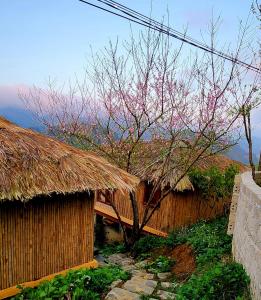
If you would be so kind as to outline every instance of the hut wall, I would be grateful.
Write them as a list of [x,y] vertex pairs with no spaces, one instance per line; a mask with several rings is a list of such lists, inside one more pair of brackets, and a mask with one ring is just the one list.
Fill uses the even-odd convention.
[[[202,198],[202,197],[199,193],[190,191],[184,192],[174,192],[167,195],[165,199],[161,202],[160,206],[155,212],[148,224],[149,226],[162,231],[167,232],[182,226],[194,223],[201,219],[210,219],[223,214],[225,208],[228,204],[230,200],[216,202],[210,201]],[[121,215],[130,219],[132,219],[132,210],[130,201],[125,201],[128,196],[116,191],[114,198],[115,203]],[[144,211],[144,206],[143,202],[145,190],[145,183],[140,183],[136,193],[138,201],[139,212],[141,218]]]
[[86,193],[80,193],[82,194],[58,195],[46,198],[36,198],[25,204],[17,201],[11,202],[5,202],[0,205],[0,290],[25,282],[35,280],[48,275],[91,261],[93,257],[93,196]]

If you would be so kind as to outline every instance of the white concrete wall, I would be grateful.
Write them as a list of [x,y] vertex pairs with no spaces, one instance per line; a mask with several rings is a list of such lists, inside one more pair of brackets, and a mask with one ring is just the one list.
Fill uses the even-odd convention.
[[253,180],[250,172],[247,172],[237,177],[235,181],[235,185],[233,194],[232,207],[229,226],[228,229],[228,233],[233,233],[232,249],[235,260],[241,263],[251,278],[251,290],[253,295],[253,299],[261,300],[261,188]]

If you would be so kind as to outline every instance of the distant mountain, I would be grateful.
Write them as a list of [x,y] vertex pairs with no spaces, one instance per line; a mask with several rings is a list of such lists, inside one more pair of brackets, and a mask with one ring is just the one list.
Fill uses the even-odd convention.
[[253,151],[259,160],[259,158],[261,150],[261,137],[258,137],[254,136],[253,139]]
[[[236,145],[229,150],[226,154],[229,158],[240,161],[241,162],[247,164],[249,164],[248,151],[248,145],[245,139],[243,139],[238,143],[240,144]],[[253,136],[253,149],[254,163],[258,163],[261,150],[261,138],[256,136]]]
[[[9,106],[1,107],[0,105],[0,115],[4,116],[4,117],[22,127],[26,128],[30,128],[36,131],[42,132],[44,131],[44,127],[39,121],[35,119],[33,113],[26,109],[18,107]],[[242,139],[238,144],[225,153],[230,159],[241,161],[242,163],[249,164],[248,157],[248,146],[246,140]],[[256,163],[258,162],[261,149],[261,137],[253,136],[253,146],[254,162]]]
[[42,131],[44,130],[44,126],[38,121],[34,117],[33,113],[28,110],[21,108],[17,107],[13,107],[9,106],[11,107],[0,107],[0,115],[20,126],[26,128],[30,128],[36,131]]

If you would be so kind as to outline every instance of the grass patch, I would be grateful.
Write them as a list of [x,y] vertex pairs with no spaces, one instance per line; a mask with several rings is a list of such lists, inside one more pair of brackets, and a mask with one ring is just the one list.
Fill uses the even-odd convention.
[[146,236],[142,238],[138,241],[135,244],[133,248],[133,252],[135,256],[137,256],[142,259],[148,257],[150,252],[154,249],[166,245],[166,238],[158,237],[150,235],[146,235]]
[[225,255],[231,253],[231,247],[232,237],[227,235],[226,230],[227,232],[228,219],[223,217],[210,222],[202,221],[198,223],[177,234],[177,240],[186,243],[190,244],[193,248],[196,254],[197,265],[201,266],[209,262],[218,261]]
[[103,267],[105,268],[89,269],[71,270],[64,276],[59,275],[50,281],[43,282],[36,288],[26,288],[21,290],[21,293],[11,299],[20,300],[29,299],[27,300],[40,299],[50,300],[55,299],[69,299],[76,300],[80,299],[91,300],[97,300],[101,299],[101,295],[107,292],[109,287],[112,282],[118,279],[126,280],[129,278],[129,274],[123,271],[118,267]]
[[245,292],[248,288],[250,281],[243,268],[240,264],[234,262],[226,264],[220,263],[216,263],[216,265],[202,274],[200,275],[192,275],[190,279],[177,290],[177,294],[176,299],[179,300],[225,300],[240,299],[244,296]]
[[173,232],[166,238],[150,236],[149,235],[141,239],[135,244],[134,249],[135,253],[141,258],[148,257],[153,249],[163,247],[173,248],[184,243],[190,244],[193,248],[196,254],[197,263],[198,265],[220,260],[223,255],[231,253],[231,244],[232,238],[226,234],[228,221],[226,217],[222,217],[211,221],[201,221],[191,226],[182,228]]
[[171,267],[175,264],[175,261],[174,260],[167,257],[160,255],[156,260],[151,263],[147,264],[146,269],[150,269],[153,270],[153,273],[162,273],[171,271]]
[[106,244],[101,248],[99,250],[101,254],[105,257],[107,257],[113,254],[118,253],[122,253],[126,252],[126,250],[123,244],[118,242],[117,242],[110,244]]
[[[155,260],[155,248],[159,250],[159,254],[165,246],[165,253],[171,253],[176,246],[185,244],[189,245],[193,248],[196,258],[196,270],[186,282],[180,282],[171,291],[176,293],[178,300],[245,300],[252,299],[249,295],[249,278],[241,265],[232,261],[231,252],[231,247],[232,237],[226,234],[228,222],[227,217],[222,217],[211,221],[201,221],[193,225],[174,231],[166,238],[160,238],[147,236],[136,243],[135,248],[136,252],[140,258],[145,257],[153,257]],[[150,265],[157,264],[157,259]]]

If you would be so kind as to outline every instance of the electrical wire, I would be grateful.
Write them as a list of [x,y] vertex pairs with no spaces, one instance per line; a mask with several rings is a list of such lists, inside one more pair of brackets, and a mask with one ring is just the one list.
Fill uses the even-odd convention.
[[[108,9],[99,5],[94,4],[86,0],[78,0],[81,2],[89,5],[122,18],[123,18],[135,23],[160,32],[168,35],[190,45],[198,48],[209,53],[211,53],[220,57],[247,68],[260,74],[261,74],[261,69],[242,61],[229,55],[219,51],[200,42],[199,42],[192,38],[181,33],[142,14],[119,3],[115,1],[111,0],[95,0],[98,2],[111,8],[109,9]],[[115,11],[110,10],[112,7]]]

